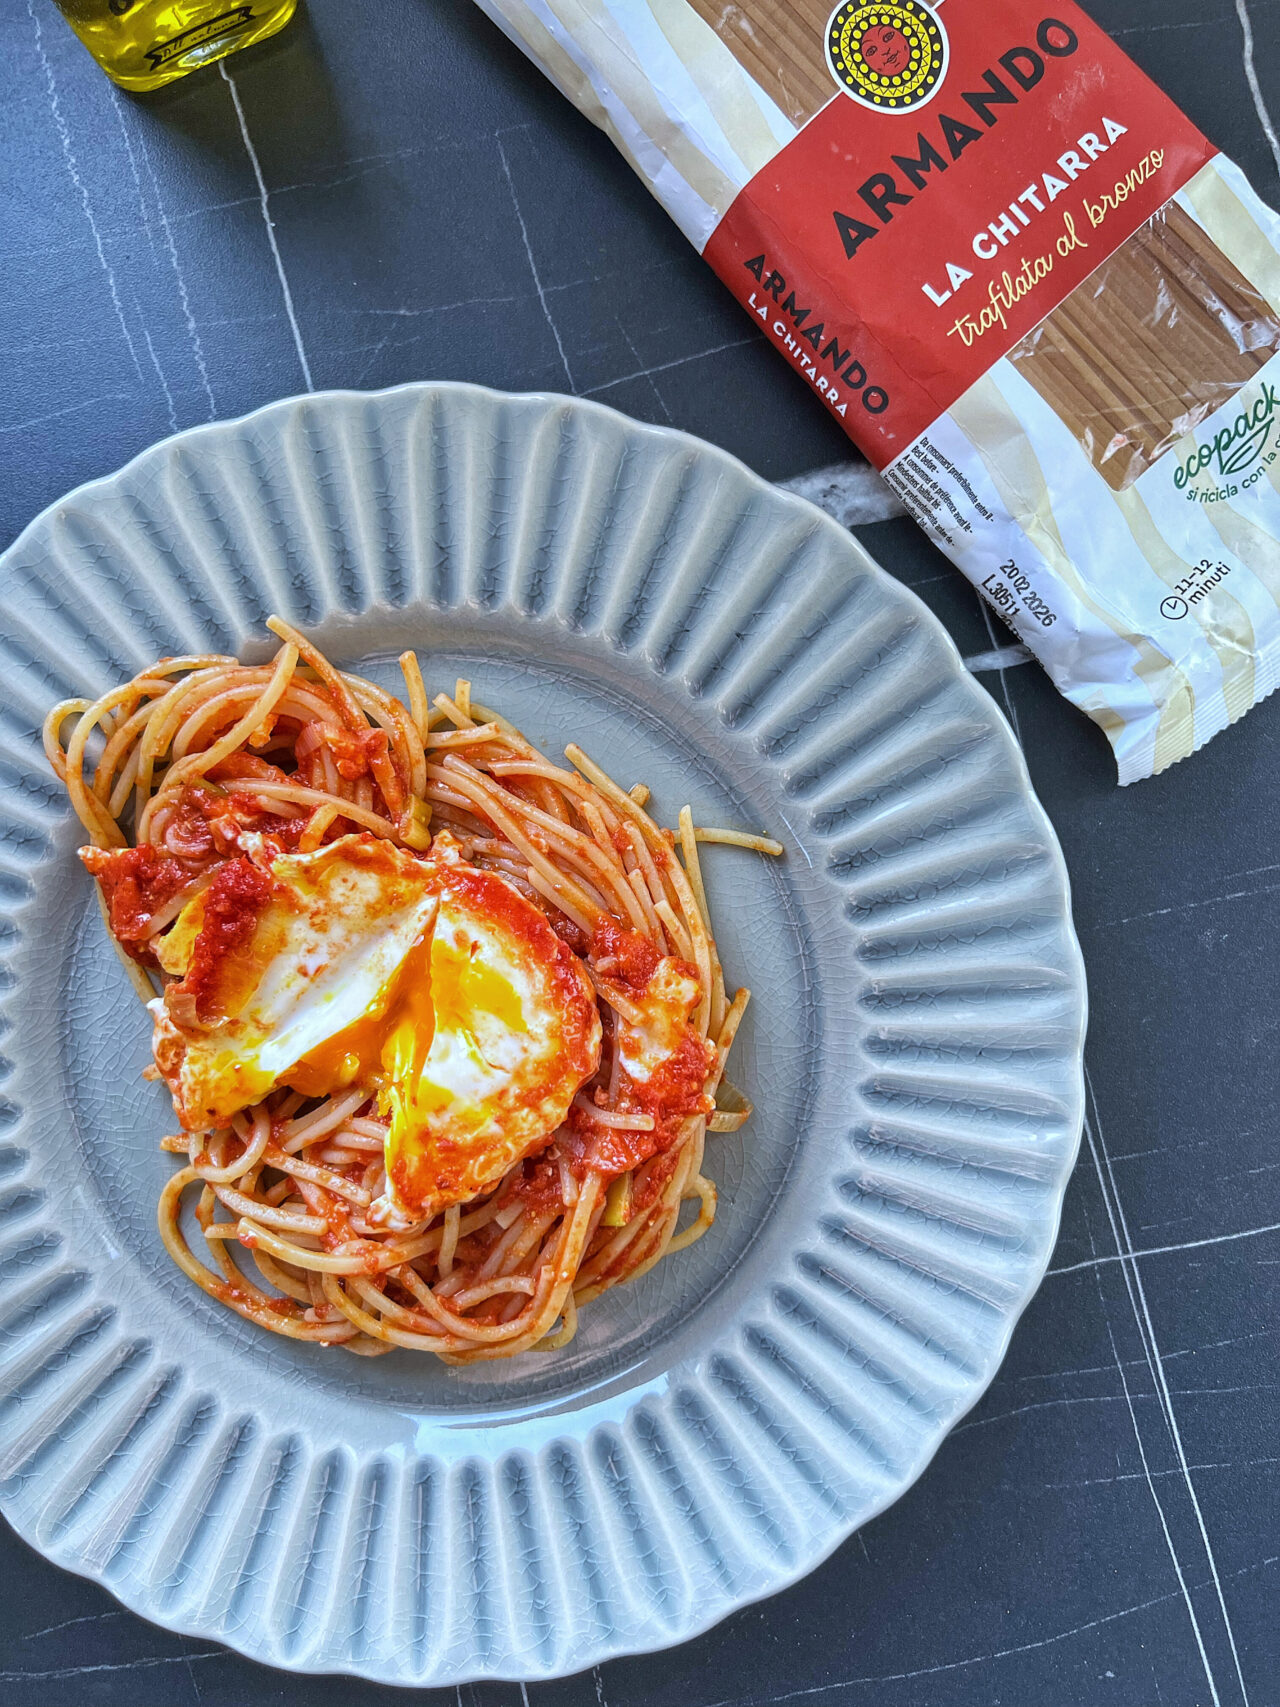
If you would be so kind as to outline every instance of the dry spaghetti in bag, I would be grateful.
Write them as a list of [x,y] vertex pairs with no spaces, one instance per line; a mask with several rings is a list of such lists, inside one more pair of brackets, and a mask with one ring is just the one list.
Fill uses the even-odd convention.
[[479,2],[581,109],[610,134],[682,229],[936,541],[1041,660],[1061,690],[1106,730],[1124,783],[1155,773],[1194,750],[1276,687],[1280,640],[1280,223],[1242,176],[1075,6],[1012,0],[844,0],[758,0],[729,8],[710,0],[483,0]]

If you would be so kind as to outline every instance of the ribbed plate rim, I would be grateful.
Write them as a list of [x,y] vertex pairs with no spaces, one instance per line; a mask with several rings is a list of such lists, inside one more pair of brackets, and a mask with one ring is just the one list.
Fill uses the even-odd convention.
[[633,437],[682,447],[699,458],[732,469],[771,504],[814,519],[896,601],[926,627],[976,714],[997,732],[1030,825],[1040,833],[1062,907],[1057,920],[1064,965],[1078,1017],[1071,1040],[1070,1121],[1072,1132],[1039,1233],[1043,1245],[1019,1293],[1008,1304],[1002,1330],[962,1405],[923,1445],[910,1469],[856,1519],[834,1524],[832,1533],[795,1565],[776,1569],[765,1587],[732,1595],[719,1588],[708,1612],[693,1615],[664,1641],[628,1642],[623,1629],[573,1655],[569,1666],[515,1670],[472,1669],[423,1678],[405,1677],[370,1655],[365,1662],[281,1665],[252,1640],[209,1629],[200,1619],[172,1616],[134,1603],[108,1581],[103,1568],[58,1544],[44,1546],[34,1535],[34,1525],[1,1504],[6,1520],[25,1543],[63,1569],[100,1585],[123,1608],[173,1634],[217,1644],[256,1663],[295,1674],[347,1676],[404,1688],[452,1687],[467,1681],[550,1682],[616,1658],[667,1651],[701,1636],[737,1611],[777,1595],[810,1575],[860,1528],[883,1513],[917,1483],[948,1436],[983,1397],[1005,1358],[1015,1327],[1045,1276],[1060,1229],[1066,1189],[1080,1151],[1085,1115],[1084,1041],[1088,1022],[1088,997],[1083,956],[1072,917],[1070,877],[1057,835],[1033,788],[1024,753],[999,706],[965,668],[960,652],[942,623],[911,588],[884,570],[859,539],[807,499],[772,484],[726,450],[681,429],[640,422],[595,400],[548,391],[509,392],[464,381],[416,380],[372,391],[340,387],[274,400],[238,417],[197,424],[149,445],[115,471],[82,483],[45,507],[0,555],[0,576],[59,509],[127,485],[132,475],[181,446],[234,437],[259,422],[314,407],[365,406],[378,399],[446,394],[483,403],[570,410],[608,422]]

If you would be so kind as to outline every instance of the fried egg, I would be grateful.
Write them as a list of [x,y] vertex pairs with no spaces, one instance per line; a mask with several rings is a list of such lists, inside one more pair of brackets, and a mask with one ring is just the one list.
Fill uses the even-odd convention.
[[219,958],[217,880],[185,908],[159,949],[161,964],[181,978],[154,1004],[154,1056],[185,1128],[216,1127],[282,1084],[313,1097],[367,1087],[387,1123],[385,1192],[370,1217],[392,1225],[412,1224],[485,1190],[562,1124],[576,1090],[598,1067],[601,1030],[593,989],[581,965],[535,906],[504,878],[469,865],[448,833],[441,832],[423,859],[368,836],[347,836],[313,853],[263,858],[270,881],[235,945]]
[[617,1045],[621,1064],[634,1081],[645,1084],[672,1059],[689,1038],[696,1037],[689,1022],[701,995],[700,985],[692,967],[671,957],[659,960],[643,992],[633,998],[638,1020],[619,1019],[617,1026]]

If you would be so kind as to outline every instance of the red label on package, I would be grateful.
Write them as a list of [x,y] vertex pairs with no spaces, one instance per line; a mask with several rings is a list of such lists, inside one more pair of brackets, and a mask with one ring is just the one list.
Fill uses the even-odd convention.
[[1168,201],[1217,151],[1103,32],[1071,4],[1039,17],[1021,0],[847,0],[832,14],[825,43],[834,97],[739,194],[706,247],[705,259],[820,394],[873,464],[884,469]]

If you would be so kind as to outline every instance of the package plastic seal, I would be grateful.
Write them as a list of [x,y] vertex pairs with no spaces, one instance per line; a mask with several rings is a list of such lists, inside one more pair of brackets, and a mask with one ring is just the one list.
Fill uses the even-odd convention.
[[615,143],[685,233],[939,545],[1042,662],[1061,691],[1107,732],[1123,783],[1154,774],[1193,751],[1273,690],[1280,678],[1280,217],[1098,27],[1064,0],[863,0],[740,0],[477,0],[484,10]]

